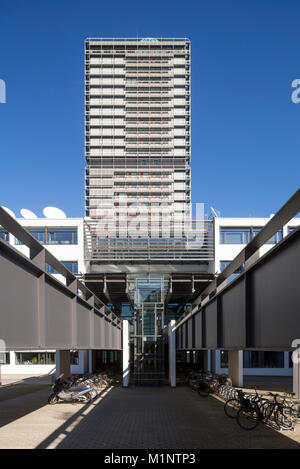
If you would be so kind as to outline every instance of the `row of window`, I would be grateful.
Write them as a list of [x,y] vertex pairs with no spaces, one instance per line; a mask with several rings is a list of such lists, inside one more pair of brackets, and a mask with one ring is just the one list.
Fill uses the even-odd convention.
[[[15,354],[16,364],[19,365],[55,365],[55,352],[16,352]],[[70,359],[72,365],[79,365],[79,355],[78,351],[72,351]],[[8,365],[10,364],[10,356],[9,352],[3,353],[5,363],[0,363]]]
[[[220,240],[221,244],[247,244],[261,231],[262,227],[246,227],[244,228],[240,227],[236,227],[230,228],[220,227]],[[274,236],[273,235],[267,243],[269,244],[273,244],[277,243],[282,240],[282,231],[278,231]]]
[[4,239],[3,240],[8,242],[9,240],[9,234],[6,230],[2,229],[0,229],[0,239]]
[[[284,352],[262,351],[243,351],[243,368],[285,368],[284,357]],[[220,355],[220,364],[221,368],[228,368],[228,351],[221,350]],[[195,351],[192,352],[188,351],[186,353],[186,363],[197,363],[197,355]],[[293,367],[291,352],[289,352],[289,368]]]
[[[37,240],[42,244],[49,245],[61,245],[59,244],[67,245],[76,244],[78,243],[77,234],[77,228],[52,228],[45,227],[41,228],[30,228],[26,230]],[[15,244],[19,245],[23,244],[22,242],[16,239]]]
[[137,187],[142,188],[147,187],[168,187],[171,185],[167,182],[154,182],[150,181],[148,182],[126,182],[115,183],[114,187]]
[[[284,368],[284,352],[262,351],[243,351],[243,368]],[[228,351],[220,351],[221,368],[228,368]],[[291,355],[290,353],[289,367],[292,367]]]
[[[64,244],[68,245],[71,244],[77,244],[77,228],[64,228],[60,229],[46,228],[29,228],[27,231],[37,240],[42,244],[47,244],[51,245]],[[8,242],[9,242],[9,234],[5,229],[0,229],[0,238]],[[15,245],[22,245],[23,243],[19,240],[15,238]]]
[[[42,228],[28,228],[29,233],[42,244],[49,245],[69,245],[78,243],[77,228],[52,228],[44,227]],[[258,234],[262,227],[232,227],[234,228],[220,227],[220,240],[221,244],[247,244]],[[273,244],[277,243],[282,240],[283,235],[281,230],[271,237],[268,243]],[[0,238],[8,242],[9,240],[9,234],[5,229],[0,229]],[[298,227],[288,227],[288,233],[293,231]],[[23,244],[22,242],[16,239],[14,244],[19,245]],[[154,163],[158,164],[158,161],[154,161]]]

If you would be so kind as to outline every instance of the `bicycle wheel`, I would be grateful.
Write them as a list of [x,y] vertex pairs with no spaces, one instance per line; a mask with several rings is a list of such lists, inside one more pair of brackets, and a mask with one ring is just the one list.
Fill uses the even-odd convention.
[[227,417],[232,418],[232,419],[236,418],[238,413],[241,409],[241,402],[237,399],[228,399],[224,406],[224,411]]
[[260,421],[260,415],[259,411],[256,407],[252,407],[249,411],[244,408],[240,409],[237,414],[237,422],[240,427],[245,430],[248,431],[255,429],[258,425]]
[[209,396],[210,390],[210,388],[208,384],[204,383],[200,384],[200,385],[198,389],[198,393],[201,397],[205,397]]
[[48,404],[53,405],[57,403],[59,399],[56,394],[52,393],[48,398]]
[[291,407],[279,407],[276,412],[275,415],[275,421],[280,428],[285,429],[289,429],[289,430],[293,429],[297,420],[297,418],[296,414]]
[[274,410],[274,403],[267,400],[264,401],[263,400],[260,406],[260,411],[263,416],[263,418],[266,424],[271,418]]

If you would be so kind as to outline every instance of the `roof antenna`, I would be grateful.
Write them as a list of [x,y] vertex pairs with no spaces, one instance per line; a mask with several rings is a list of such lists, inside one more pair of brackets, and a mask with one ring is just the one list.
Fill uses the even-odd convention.
[[216,210],[214,207],[210,207],[211,213],[213,218],[219,218],[220,216],[220,211]]

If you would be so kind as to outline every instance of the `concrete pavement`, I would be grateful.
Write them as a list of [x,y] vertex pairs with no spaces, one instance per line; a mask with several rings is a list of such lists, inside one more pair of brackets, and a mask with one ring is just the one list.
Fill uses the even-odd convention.
[[262,425],[252,432],[244,432],[234,420],[227,419],[223,411],[223,404],[213,397],[201,398],[187,387],[183,386],[174,389],[167,387],[151,388],[141,387],[124,389],[118,387],[106,390],[91,404],[59,404],[52,406],[47,405],[48,388],[0,402],[0,448],[97,448],[114,449],[139,448],[150,449],[241,448],[300,448],[300,435],[280,433]]

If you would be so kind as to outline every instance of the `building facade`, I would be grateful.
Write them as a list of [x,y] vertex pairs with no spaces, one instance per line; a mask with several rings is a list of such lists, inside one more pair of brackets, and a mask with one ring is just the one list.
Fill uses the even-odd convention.
[[[166,370],[164,329],[170,320],[179,318],[208,285],[259,231],[268,222],[269,218],[223,218],[206,216],[204,210],[194,218],[191,208],[191,78],[191,44],[187,38],[156,38],[112,39],[90,38],[85,41],[85,157],[87,165],[85,171],[85,218],[18,218],[19,222],[70,270],[84,281],[89,289],[120,316],[132,322],[131,338],[133,375],[141,383],[146,376],[163,376]],[[49,373],[55,369],[55,351],[41,351],[35,354],[27,351],[7,354],[7,365],[3,366],[2,373]],[[289,355],[283,352],[244,352],[245,374],[291,374]],[[258,255],[262,255],[300,223],[294,219],[261,248]],[[211,368],[216,371],[226,371],[227,363],[226,351],[210,352]],[[87,351],[73,351],[73,372],[87,372]],[[0,236],[26,255],[26,249],[17,240],[0,229]],[[185,358],[192,363],[196,353],[189,351]],[[45,266],[48,273],[62,279],[50,266]]]
[[[163,205],[168,209],[172,217],[180,217],[188,212],[190,200],[190,41],[186,39],[139,39],[87,39],[85,43],[85,154],[87,163],[86,174],[86,215],[93,219],[101,220],[106,212],[115,221],[123,216],[122,230],[124,227],[124,219],[131,220],[135,213],[135,207],[147,207],[149,213],[156,210]],[[117,223],[116,228],[118,233],[119,227]]]
[[[28,219],[17,218],[18,222],[23,226],[37,239],[72,272],[82,278],[86,272],[86,263],[84,257],[84,226],[90,219],[78,218],[55,219],[43,218]],[[226,266],[271,218],[222,218],[213,218],[214,232],[214,250],[215,256],[213,269],[217,273],[222,271]],[[36,352],[25,351],[7,352],[6,364],[1,367],[2,374],[37,375],[55,373],[56,357],[55,350],[43,350]],[[244,375],[292,375],[292,368],[289,352],[271,352],[265,351],[255,352],[245,351],[244,356]],[[165,288],[161,282],[161,278],[155,277],[150,284],[147,278],[137,276],[135,281],[136,285],[135,292],[137,296],[137,302],[142,302],[141,296],[160,295],[156,302],[156,317],[159,309],[164,312],[164,304],[166,297],[161,294]],[[300,218],[294,218],[265,245],[260,249],[259,256],[263,254],[300,225]],[[227,372],[227,350],[210,351],[210,361],[211,369],[219,373]],[[72,373],[82,373],[88,371],[88,351],[74,351],[72,353]],[[27,256],[26,249],[17,239],[0,228],[0,237],[11,244],[18,250]],[[192,364],[194,355],[192,351],[187,353],[186,359]],[[48,272],[59,280],[63,280],[50,268]],[[142,339],[143,334],[137,329],[136,334]],[[145,327],[149,329],[152,323],[147,321]],[[146,301],[144,308],[147,316],[147,306]],[[240,273],[236,272],[232,277],[232,279]],[[108,355],[107,360],[112,360]]]

